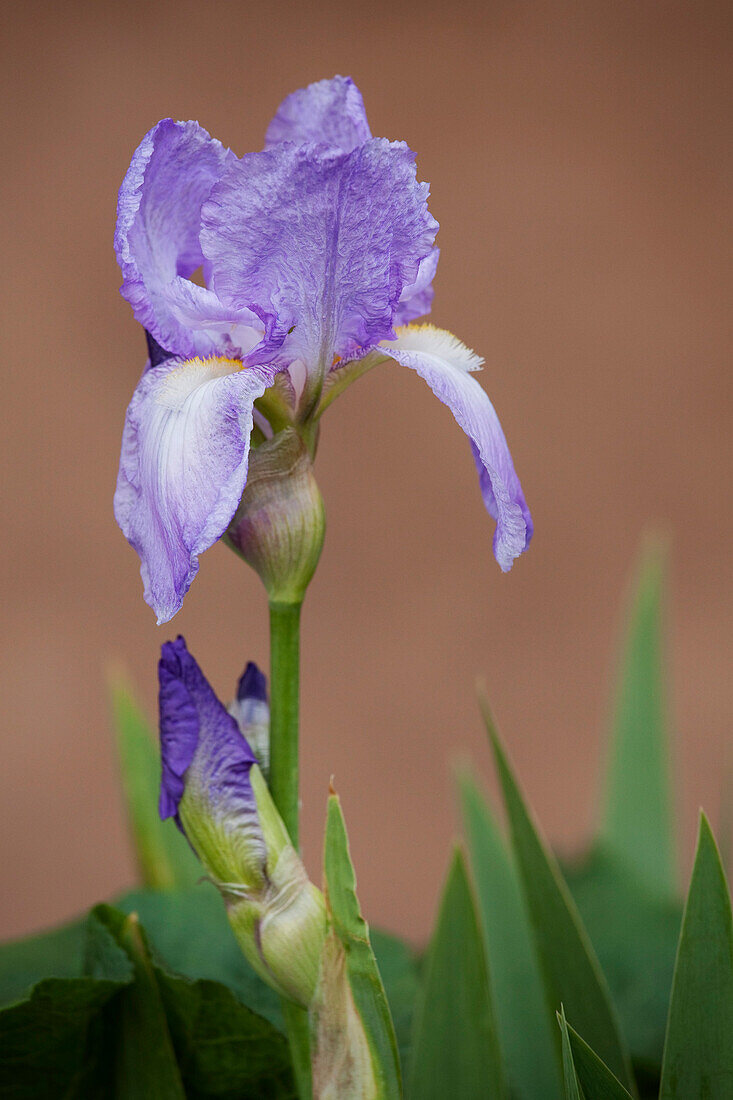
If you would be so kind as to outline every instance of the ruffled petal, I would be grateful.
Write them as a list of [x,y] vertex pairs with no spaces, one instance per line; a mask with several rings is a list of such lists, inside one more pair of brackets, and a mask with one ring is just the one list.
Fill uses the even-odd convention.
[[[243,823],[259,832],[256,803],[250,777],[251,766],[258,761],[236,722],[217,698],[194,658],[188,651],[183,637],[179,636],[177,640],[163,644],[159,666],[159,703],[161,762],[160,818],[175,817],[180,827],[178,812],[185,788],[191,788],[206,805],[207,816],[223,825],[235,823],[241,829]],[[260,836],[258,846],[264,856],[264,847]]]
[[358,88],[349,77],[336,76],[310,85],[291,94],[283,101],[268,128],[266,136],[266,147],[285,141],[297,144],[324,143],[347,152],[369,140],[372,136],[367,121],[363,100]]
[[167,118],[156,125],[144,138],[133,157],[119,193],[115,248],[123,275],[122,294],[131,305],[136,318],[166,352],[184,357],[249,350],[262,338],[263,324],[252,312],[226,309],[211,290],[197,285],[188,278],[204,263],[199,240],[201,205],[228,165],[236,162],[236,157],[194,122],[176,122]]
[[394,326],[402,326],[430,313],[434,292],[432,284],[436,272],[440,252],[439,248],[435,248],[421,261],[415,281],[403,289],[394,317]]
[[428,186],[416,181],[414,154],[403,144],[374,138],[347,154],[317,146],[278,145],[266,152],[250,154],[230,168],[214,188],[202,211],[202,247],[212,266],[213,286],[222,301],[233,309],[250,308],[269,322],[273,357],[284,365],[300,358],[309,370],[328,371],[336,355],[349,359],[383,339],[393,337],[393,316],[405,288],[415,285],[422,261],[431,253],[437,225],[427,209]]
[[515,558],[527,548],[534,528],[498,417],[487,395],[471,373],[481,367],[482,360],[450,333],[430,325],[406,327],[399,332],[397,340],[379,345],[387,355],[416,371],[427,383],[437,397],[450,408],[457,422],[469,438],[479,472],[482,493],[487,510],[497,522],[492,549],[503,572],[510,569]]
[[127,411],[115,501],[115,519],[139,555],[146,602],[156,611],[159,623],[167,621],[177,612],[198,568],[198,556],[222,535],[237,508],[246,482],[250,434],[253,422],[253,404],[273,379],[266,369],[244,368],[236,361],[218,359],[181,361],[173,358],[144,372]]

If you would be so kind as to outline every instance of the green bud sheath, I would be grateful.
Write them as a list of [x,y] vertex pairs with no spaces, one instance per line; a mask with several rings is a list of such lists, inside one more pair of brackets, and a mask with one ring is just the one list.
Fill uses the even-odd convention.
[[287,428],[253,449],[250,455],[247,482],[241,501],[224,538],[261,577],[271,604],[300,604],[319,560],[325,532],[325,511],[322,498],[314,477],[311,459],[304,442],[294,429]]

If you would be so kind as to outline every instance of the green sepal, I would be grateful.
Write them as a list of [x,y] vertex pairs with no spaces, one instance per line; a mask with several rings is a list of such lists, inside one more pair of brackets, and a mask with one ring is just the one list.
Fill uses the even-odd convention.
[[195,884],[202,876],[201,865],[172,819],[161,821],[158,812],[161,769],[159,750],[150,726],[135,700],[132,691],[120,673],[116,672],[109,680],[109,692],[129,824],[142,883],[153,888],[182,888]]
[[675,895],[675,850],[671,809],[669,745],[665,707],[662,631],[665,552],[662,543],[649,541],[643,551],[633,594],[616,698],[604,811],[601,833],[604,846],[619,855],[645,882],[649,889],[668,897]]
[[696,855],[684,913],[676,961],[664,1054],[660,1100],[686,1100],[693,1097],[733,1097],[733,923],[729,890],[717,846],[705,814],[701,814]]
[[487,706],[483,704],[483,714],[494,756],[510,827],[513,850],[529,913],[541,966],[549,1009],[555,1014],[562,1004],[582,1028],[584,1034],[617,1076],[634,1089],[630,1058],[618,1024],[607,984],[586,931],[557,863],[534,823],[510,767]]
[[413,1100],[444,1100],[448,1096],[464,1100],[499,1100],[507,1095],[491,992],[485,948],[477,909],[461,851],[456,849],[443,892],[436,925],[424,965],[423,986],[415,1016],[415,1027],[407,1094]]
[[341,1100],[398,1100],[402,1095],[399,1057],[389,1006],[370,941],[368,926],[361,913],[356,893],[356,879],[350,856],[346,829],[338,797],[331,793],[328,804],[324,857],[324,882],[329,922],[322,963],[320,983],[312,1011],[312,1034],[314,1095],[335,1095]]
[[499,1042],[512,1095],[519,1100],[551,1099],[560,1097],[561,1081],[554,1046],[554,1035],[546,1003],[536,950],[514,862],[485,798],[466,769],[459,776],[460,802],[484,936],[495,1006]]

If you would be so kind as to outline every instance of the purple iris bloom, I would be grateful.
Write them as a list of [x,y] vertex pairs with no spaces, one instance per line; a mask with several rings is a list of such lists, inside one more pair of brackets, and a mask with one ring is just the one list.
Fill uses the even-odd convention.
[[315,421],[338,389],[377,363],[395,361],[415,370],[450,410],[471,441],[486,507],[496,521],[493,553],[504,571],[528,545],[533,526],[501,427],[489,399],[472,374],[483,361],[448,332],[409,323],[430,311],[438,253],[433,243],[438,226],[427,209],[428,185],[417,181],[414,155],[405,144],[371,136],[360,92],[349,78],[335,77],[296,92],[284,101],[267,130],[265,149],[239,159],[194,122],[161,121],[142,139],[120,190],[115,248],[123,274],[122,292],[149,336],[150,357],[127,412],[115,502],[116,519],[141,559],[146,599],[163,623],[176,614],[197,571],[199,555],[226,532],[246,484],[250,436],[255,423],[267,437],[277,426],[268,411],[277,406],[279,420],[302,428]]
[[179,636],[177,640],[163,644],[159,666],[159,716],[162,772],[159,808],[161,819],[173,817],[182,830],[179,808],[188,780],[193,776],[196,786],[204,792],[209,811],[244,820],[256,821],[257,808],[250,778],[250,769],[258,761],[237,722],[218,699],[192,655],[188,652],[184,638]]

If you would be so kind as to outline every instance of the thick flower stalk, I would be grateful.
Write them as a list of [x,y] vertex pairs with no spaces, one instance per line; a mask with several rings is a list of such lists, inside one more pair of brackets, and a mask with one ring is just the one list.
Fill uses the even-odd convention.
[[244,955],[260,976],[287,999],[307,1008],[317,987],[326,927],[325,903],[320,891],[311,883],[277,810],[250,744],[241,729],[262,724],[263,680],[254,666],[249,666],[240,684],[239,698],[233,706],[236,718],[220,703],[182,639],[164,644],[159,667],[160,732],[162,767],[160,816],[175,819],[224,899],[230,923]]
[[[161,121],[145,137],[135,153],[120,192],[115,246],[123,275],[122,292],[149,336],[150,357],[127,412],[115,504],[117,521],[140,557],[146,599],[164,623],[178,611],[199,567],[199,555],[223,536],[257,567],[274,602],[290,602],[271,595],[283,563],[262,562],[262,542],[246,498],[251,452],[288,430],[300,439],[306,465],[314,456],[321,413],[347,384],[377,364],[399,364],[415,371],[450,409],[471,442],[485,505],[496,521],[493,553],[504,571],[529,543],[533,526],[501,427],[489,399],[473,375],[483,361],[447,331],[410,323],[429,312],[438,254],[434,241],[438,225],[427,208],[428,186],[416,179],[415,156],[405,144],[372,137],[359,91],[349,78],[335,77],[294,93],[284,101],[267,130],[264,150],[238,158],[194,122]],[[293,530],[309,531],[313,541],[294,547],[301,581],[316,562],[324,531],[313,516],[294,520]],[[314,500],[307,467],[301,480]],[[273,541],[279,554],[287,540]]]

